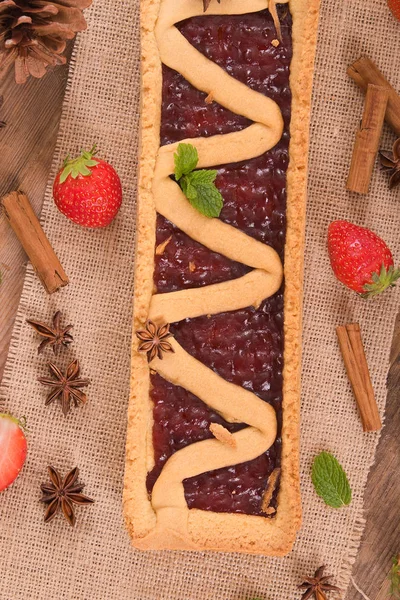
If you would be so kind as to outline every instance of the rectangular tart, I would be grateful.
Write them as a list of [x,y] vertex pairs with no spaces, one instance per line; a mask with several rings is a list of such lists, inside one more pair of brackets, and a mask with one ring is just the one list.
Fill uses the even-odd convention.
[[[140,549],[213,550],[283,556],[291,550],[301,519],[299,480],[299,439],[302,283],[310,107],[319,0],[219,0],[141,0],[142,88],[140,169],[139,173],[131,391],[128,416],[124,509],[126,523],[134,546]],[[216,169],[215,184],[224,199],[219,218],[205,216],[188,200],[174,175],[174,162],[180,142],[197,151],[197,170]]]

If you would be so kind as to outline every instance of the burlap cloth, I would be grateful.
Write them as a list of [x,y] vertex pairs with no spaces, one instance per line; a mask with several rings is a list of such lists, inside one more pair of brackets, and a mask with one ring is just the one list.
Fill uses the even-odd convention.
[[[104,231],[87,231],[68,222],[54,207],[49,183],[42,215],[43,224],[72,282],[52,298],[47,296],[29,266],[1,393],[4,407],[18,415],[26,415],[30,426],[28,462],[16,484],[0,497],[0,600],[75,600],[246,600],[256,595],[268,600],[298,597],[295,588],[304,574],[325,563],[335,575],[337,584],[345,591],[363,530],[363,492],[379,435],[363,433],[338,349],[334,325],[355,320],[362,325],[373,382],[382,414],[385,402],[385,379],[391,335],[399,297],[398,290],[368,304],[342,288],[332,277],[325,248],[327,223],[338,217],[373,227],[400,256],[398,228],[400,206],[398,193],[388,193],[386,176],[376,169],[368,198],[345,193],[344,186],[354,135],[362,109],[362,96],[345,74],[345,66],[365,51],[376,61],[399,90],[400,29],[387,10],[385,0],[323,0],[314,91],[307,232],[301,465],[304,523],[293,552],[285,560],[241,555],[171,552],[142,553],[132,549],[124,527],[121,508],[128,395],[136,183],[139,82],[138,0],[95,0],[87,14],[89,27],[76,44],[51,179],[63,156],[95,141],[120,174],[124,185],[124,205],[114,224]],[[26,317],[48,320],[58,308],[74,326],[75,343],[65,358],[77,355],[83,365],[83,375],[91,378],[88,404],[63,417],[58,406],[44,407],[45,392],[35,379],[46,372],[46,359],[36,357],[37,337],[25,322]],[[88,494],[96,499],[96,505],[78,511],[78,526],[73,530],[61,518],[45,526],[38,485],[47,478],[46,465],[53,464],[64,472],[78,464]],[[351,506],[340,510],[328,509],[313,491],[309,473],[313,455],[323,448],[334,452],[348,472],[354,496]],[[384,146],[389,147],[394,137],[386,130]]]

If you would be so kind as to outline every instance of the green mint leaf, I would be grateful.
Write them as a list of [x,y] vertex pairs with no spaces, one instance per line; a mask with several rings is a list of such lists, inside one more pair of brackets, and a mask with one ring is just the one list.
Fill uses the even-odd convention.
[[189,178],[192,184],[193,185],[197,185],[214,184],[216,178],[218,173],[217,170],[199,170],[189,174]]
[[197,150],[194,146],[190,144],[180,143],[178,146],[177,151],[174,155],[175,171],[175,177],[178,182],[183,175],[187,175],[197,167],[198,161],[198,154]]
[[184,194],[189,201],[195,200],[197,197],[197,193],[194,187],[191,185],[190,178],[186,176],[183,176],[180,181],[181,188]]
[[390,593],[394,598],[399,599],[400,597],[400,555],[392,557],[392,566],[388,577],[390,581]]
[[350,504],[352,497],[352,492],[346,474],[337,459],[331,454],[324,451],[315,457],[312,468],[312,481],[318,495],[324,500],[326,504],[334,508],[340,508],[341,506]]
[[219,217],[221,211],[223,206],[223,198],[214,183],[217,175],[217,170],[204,170],[194,171],[198,163],[199,159],[197,149],[191,144],[180,143],[174,156],[175,168],[175,178],[179,183],[183,192],[194,208],[207,217]]
[[192,206],[202,214],[208,217],[219,217],[221,211],[223,207],[223,199],[221,194],[216,187],[214,182],[218,172],[214,170],[199,170],[183,176],[180,182],[182,189]]

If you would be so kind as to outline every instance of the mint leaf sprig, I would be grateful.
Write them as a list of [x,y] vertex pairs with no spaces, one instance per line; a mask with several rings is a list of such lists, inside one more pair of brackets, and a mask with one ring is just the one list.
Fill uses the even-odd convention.
[[174,156],[175,170],[175,178],[189,202],[196,210],[207,217],[219,217],[223,206],[223,199],[221,194],[215,185],[215,181],[217,174],[216,170],[195,170],[199,160],[197,149],[192,144],[180,143]]
[[330,453],[324,451],[315,457],[312,467],[312,481],[318,495],[324,500],[326,504],[334,508],[339,508],[344,505],[349,505],[352,498],[352,492],[345,472],[336,458]]
[[390,587],[390,593],[395,599],[400,600],[400,555],[397,555],[392,558],[392,565],[391,569],[389,573]]

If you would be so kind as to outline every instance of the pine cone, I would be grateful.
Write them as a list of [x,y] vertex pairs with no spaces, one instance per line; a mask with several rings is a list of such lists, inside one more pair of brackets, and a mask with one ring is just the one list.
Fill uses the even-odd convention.
[[77,32],[86,30],[86,22],[81,11],[90,5],[92,0],[0,0],[0,79],[15,63],[15,78],[17,83],[24,83],[30,75],[40,79],[46,72],[47,67],[66,63],[66,59],[63,55],[67,41],[74,38]]

